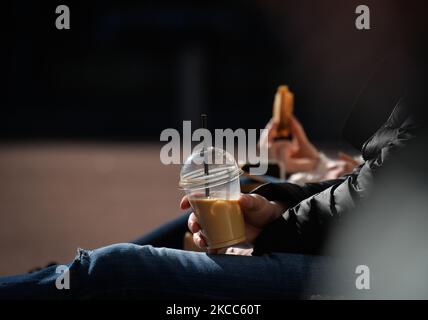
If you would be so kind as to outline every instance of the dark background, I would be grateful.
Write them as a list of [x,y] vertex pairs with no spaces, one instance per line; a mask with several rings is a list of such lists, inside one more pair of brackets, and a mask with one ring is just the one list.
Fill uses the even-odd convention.
[[[295,94],[295,112],[303,123],[311,139],[315,141],[342,141],[341,128],[355,98],[376,64],[393,43],[405,47],[401,33],[405,26],[403,6],[411,11],[412,1],[281,1],[277,0],[211,1],[22,1],[6,2],[6,33],[3,39],[3,88],[0,119],[0,139],[5,140],[61,139],[158,141],[160,132],[167,127],[180,128],[183,120],[198,120],[201,112],[209,113],[209,128],[262,128],[271,116],[273,96],[278,85],[286,83]],[[371,11],[371,30],[358,31],[355,26],[355,8],[360,4],[367,4]],[[56,30],[55,25],[55,7],[61,4],[69,5],[71,15],[71,30]]]

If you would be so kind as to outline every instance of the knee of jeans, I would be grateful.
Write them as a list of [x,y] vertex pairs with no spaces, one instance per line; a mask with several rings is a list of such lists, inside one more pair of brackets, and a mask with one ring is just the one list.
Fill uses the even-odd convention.
[[121,243],[104,247],[91,251],[84,251],[81,257],[84,261],[87,257],[89,260],[88,273],[96,271],[117,272],[125,271],[127,272],[132,271],[133,267],[143,267],[149,263],[154,255],[153,247],[149,245],[141,246],[128,243]]

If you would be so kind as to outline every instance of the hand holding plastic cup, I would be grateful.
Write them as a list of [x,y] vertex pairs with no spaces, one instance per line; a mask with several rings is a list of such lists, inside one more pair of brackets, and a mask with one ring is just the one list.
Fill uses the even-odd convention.
[[209,147],[195,152],[187,159],[182,168],[180,174],[180,187],[185,190],[187,196],[201,227],[201,231],[207,243],[209,249],[216,249],[230,246],[245,241],[245,227],[243,215],[238,201],[240,194],[240,186],[239,177],[242,172],[237,165],[233,156],[220,148]]

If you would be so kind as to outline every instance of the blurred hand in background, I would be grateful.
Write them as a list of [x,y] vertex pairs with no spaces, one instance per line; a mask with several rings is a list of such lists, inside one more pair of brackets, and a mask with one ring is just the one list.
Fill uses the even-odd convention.
[[[356,166],[360,164],[360,161],[349,155],[343,152],[339,152],[338,159],[331,159],[327,157],[314,146],[310,141],[302,125],[294,115],[290,119],[291,140],[277,139],[278,135],[278,123],[271,119],[267,124],[265,128],[269,132],[260,138],[259,146],[267,146],[269,153],[269,159],[279,162],[284,164],[288,174],[292,174],[289,180],[292,182],[299,182],[303,183],[323,180],[334,179],[351,172]],[[299,174],[295,177],[293,174]]]

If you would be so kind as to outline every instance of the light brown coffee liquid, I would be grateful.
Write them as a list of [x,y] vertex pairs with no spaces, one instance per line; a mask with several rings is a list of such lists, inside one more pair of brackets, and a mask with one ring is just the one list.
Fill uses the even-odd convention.
[[194,210],[195,214],[198,218],[202,229],[202,233],[207,241],[208,247],[212,249],[226,247],[241,242],[245,241],[245,226],[242,212],[239,205],[238,200],[211,199],[196,199],[190,200],[191,205]]

